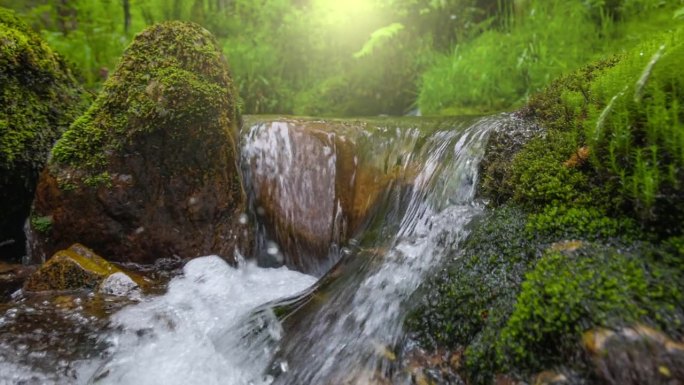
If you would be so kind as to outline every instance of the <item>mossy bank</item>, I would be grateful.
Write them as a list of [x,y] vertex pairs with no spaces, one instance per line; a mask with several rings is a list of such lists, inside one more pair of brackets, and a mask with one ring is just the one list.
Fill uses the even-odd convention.
[[617,330],[649,330],[645,338],[680,341],[684,335],[684,204],[684,70],[684,27],[657,35],[626,53],[595,63],[559,79],[537,95],[518,113],[521,118],[534,121],[540,128],[524,132],[495,134],[482,167],[481,195],[490,202],[489,213],[472,224],[471,234],[447,267],[423,287],[421,303],[407,321],[408,328],[424,347],[457,351],[464,358],[453,364],[468,384],[486,384],[498,381],[541,383],[552,369],[568,383],[620,383],[620,376],[605,369],[617,361],[635,378],[655,384],[683,381],[671,365],[681,359],[681,349],[675,348],[625,363],[626,351],[597,352],[581,339],[585,333],[602,328]]
[[212,34],[196,24],[179,22],[167,22],[150,27],[137,35],[91,107],[73,123],[53,148],[51,160],[41,177],[34,205],[34,216],[51,218],[52,225],[46,231],[33,224],[32,231],[36,240],[31,249],[33,258],[38,260],[76,241],[86,244],[107,258],[124,261],[149,262],[161,257],[219,254],[232,260],[236,248],[246,236],[237,219],[244,210],[245,198],[237,167],[236,145],[238,121],[233,85],[225,59]]
[[0,213],[0,260],[16,260],[25,254],[24,223],[28,215],[39,172],[43,168],[50,150],[55,141],[84,109],[83,93],[67,64],[35,33],[9,10],[0,8]]

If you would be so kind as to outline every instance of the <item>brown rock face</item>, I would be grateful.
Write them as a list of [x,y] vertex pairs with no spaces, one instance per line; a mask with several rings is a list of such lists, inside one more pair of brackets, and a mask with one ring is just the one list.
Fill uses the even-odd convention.
[[379,199],[393,182],[409,182],[413,179],[412,170],[397,166],[401,147],[416,138],[410,135],[386,138],[378,134],[379,128],[365,121],[328,121],[280,118],[273,120],[254,118],[246,119],[246,126],[250,128],[243,153],[243,163],[251,182],[253,194],[252,203],[268,236],[280,249],[267,252],[289,267],[308,273],[322,275],[336,262],[334,247],[339,247],[363,228]]
[[31,227],[31,256],[35,262],[75,242],[85,243],[112,260],[149,263],[158,258],[174,256],[187,257],[216,254],[231,260],[237,247],[248,244],[247,231],[238,221],[244,211],[245,199],[238,172],[236,157],[237,116],[231,79],[224,59],[213,37],[205,30],[194,24],[171,22],[151,27],[139,34],[124,54],[121,62],[90,109],[70,127],[53,149],[51,161],[41,175],[34,203],[33,218],[49,219],[49,226]]

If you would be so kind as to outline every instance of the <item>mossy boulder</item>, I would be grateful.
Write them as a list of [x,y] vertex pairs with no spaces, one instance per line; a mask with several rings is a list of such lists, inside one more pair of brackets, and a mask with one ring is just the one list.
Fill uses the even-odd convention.
[[675,237],[661,243],[634,241],[644,235],[594,211],[565,211],[565,221],[555,221],[554,213],[528,214],[522,208],[508,205],[492,210],[471,224],[471,232],[445,269],[427,282],[414,302],[419,304],[406,321],[408,329],[424,348],[463,353],[458,370],[471,384],[489,384],[497,373],[505,373],[521,379],[532,379],[537,372],[561,366],[583,378],[591,378],[596,369],[586,358],[581,345],[581,333],[593,327],[617,327],[638,322],[654,325],[676,339],[684,335],[684,308],[681,304],[684,295],[681,238]]
[[0,213],[0,252],[5,260],[17,260],[25,254],[25,240],[23,226],[29,212],[39,174],[55,141],[84,109],[83,92],[63,59],[49,48],[43,40],[9,10],[0,8]]
[[246,245],[248,236],[239,219],[245,208],[245,197],[237,166],[236,146],[238,121],[233,84],[225,59],[213,36],[197,24],[178,22],[168,22],[150,27],[138,34],[125,52],[119,64],[90,108],[72,124],[52,150],[51,160],[40,178],[32,216],[36,218],[50,218],[50,226],[37,227],[41,221],[31,221],[32,244],[31,255],[34,260],[39,260],[76,241],[85,243],[113,260],[147,263],[163,257],[179,256],[185,258],[215,253],[233,261],[236,248]]
[[528,368],[539,370],[563,363],[570,363],[577,360],[577,353],[581,345],[583,332],[593,327],[603,327],[614,328],[638,322],[651,324],[678,338],[684,333],[684,314],[682,306],[684,291],[682,271],[673,267],[669,260],[676,257],[664,253],[649,245],[637,246],[631,250],[588,244],[573,251],[559,251],[550,249],[527,275],[513,312],[500,333],[496,345],[498,364],[509,370]]
[[59,251],[30,276],[24,285],[24,290],[28,292],[55,291],[86,289],[94,289],[109,276],[116,273],[123,273],[121,269],[108,262],[88,248],[80,244],[75,244],[67,249]]
[[512,158],[510,165],[487,192],[494,196],[497,202],[505,202],[509,197],[531,210],[542,210],[547,205],[581,206],[599,209],[613,217],[629,216],[640,222],[641,226],[663,238],[681,234],[684,221],[683,193],[684,147],[682,122],[684,99],[684,74],[680,65],[684,55],[684,27],[656,35],[631,50],[608,60],[598,61],[555,81],[543,91],[531,98],[521,115],[535,120],[547,130],[521,148]]
[[543,247],[526,230],[526,214],[520,208],[507,206],[494,210],[475,220],[470,227],[470,234],[460,247],[460,251],[455,251],[450,263],[438,274],[427,281],[415,300],[418,305],[407,318],[407,326],[412,335],[423,347],[433,350],[444,350],[460,352],[461,358],[457,370],[473,384],[489,384],[496,372],[494,345],[499,331],[515,308],[516,299],[527,271],[532,268],[541,255]]

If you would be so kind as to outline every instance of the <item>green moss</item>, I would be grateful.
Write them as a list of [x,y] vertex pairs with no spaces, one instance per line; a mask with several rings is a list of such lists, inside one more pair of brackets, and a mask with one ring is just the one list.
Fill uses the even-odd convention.
[[[680,70],[684,56],[684,27],[674,31],[658,35],[627,52],[610,60],[596,63],[554,82],[544,91],[531,99],[523,113],[538,119],[548,130],[548,134],[529,143],[518,155],[511,166],[513,170],[500,185],[513,189],[513,199],[527,207],[543,207],[547,205],[580,205],[598,208],[616,217],[627,215],[639,220],[644,227],[665,236],[681,233],[684,217],[684,108],[684,71]],[[579,149],[585,149],[587,158],[568,167],[569,161]]]
[[106,153],[119,150],[140,136],[163,130],[184,130],[189,126],[221,126],[235,135],[238,121],[232,83],[220,49],[209,32],[194,23],[169,22],[153,26],[138,34],[126,51],[113,74],[107,81],[97,99],[86,113],[77,120],[57,143],[53,150],[53,162],[68,165],[84,172],[91,177],[105,171]]
[[[655,325],[676,336],[684,332],[684,312],[680,303],[684,297],[684,248],[681,236],[656,244],[641,242],[643,236],[633,220],[612,218],[595,208],[581,207],[566,208],[549,206],[543,212],[530,214],[518,207],[500,206],[473,222],[469,236],[455,253],[446,269],[427,281],[419,295],[419,304],[406,321],[407,328],[423,347],[437,349],[466,350],[461,372],[471,384],[491,384],[495,373],[510,373],[524,377],[560,364],[588,373],[579,355],[581,348],[577,335],[593,326],[614,326],[637,321]],[[568,238],[583,240],[567,242]]]
[[552,241],[572,239],[588,240],[592,241],[613,239],[618,237],[625,241],[636,239],[639,235],[635,221],[629,218],[612,218],[605,215],[599,208],[588,207],[547,206],[542,212],[530,215],[525,228],[531,236]]
[[[40,37],[34,33],[10,11],[0,8],[0,105],[4,106],[0,114],[0,169],[10,170],[21,164],[27,164],[35,170],[43,166],[48,152],[54,141],[66,128],[77,115],[81,107],[80,88],[62,59],[50,49]],[[5,179],[8,175],[4,172],[1,179]]]
[[555,205],[580,203],[585,197],[585,192],[589,189],[587,177],[576,168],[566,167],[564,164],[579,147],[578,139],[574,133],[569,133],[550,131],[546,135],[533,139],[515,156],[512,163],[509,184],[513,189],[513,200],[521,205],[532,208],[551,204]]
[[578,347],[582,332],[596,326],[612,327],[639,321],[653,323],[676,335],[681,333],[684,322],[681,305],[684,296],[682,272],[671,268],[655,260],[646,261],[644,252],[626,253],[610,248],[591,246],[574,253],[548,252],[526,277],[514,311],[501,331],[496,343],[498,365],[505,370],[519,370],[523,367],[530,372],[541,370],[561,363],[568,363]]
[[519,208],[503,207],[486,215],[475,222],[459,254],[455,255],[447,269],[426,283],[421,296],[420,304],[407,319],[407,327],[425,347],[454,349],[470,346],[473,351],[479,349],[480,358],[473,360],[466,370],[472,383],[489,383],[494,369],[494,340],[498,330],[503,327],[512,309],[525,273],[531,268],[541,252],[536,243],[528,238],[525,228],[526,216]]
[[83,179],[83,183],[87,186],[94,187],[102,186],[111,187],[112,183],[111,178],[108,172],[102,172],[102,173],[86,177]]
[[51,216],[41,216],[43,217],[31,216],[31,226],[36,230],[41,233],[45,234],[49,233],[52,228],[53,220]]
[[684,59],[684,27],[673,32],[660,35],[629,52],[620,62],[591,84],[592,104],[585,124],[588,141],[594,150],[594,165],[599,171],[619,179],[624,194],[633,200],[636,214],[642,219],[661,222],[657,226],[664,228],[672,226],[679,229],[684,218],[684,206],[681,202],[684,197],[684,155],[684,74],[681,64]]

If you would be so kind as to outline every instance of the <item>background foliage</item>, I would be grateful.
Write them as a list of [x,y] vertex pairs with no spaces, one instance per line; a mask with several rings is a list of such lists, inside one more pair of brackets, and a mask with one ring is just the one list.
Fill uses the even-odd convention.
[[231,64],[239,89],[245,113],[290,113],[308,115],[402,115],[418,107],[424,114],[479,113],[514,108],[558,75],[575,69],[591,60],[628,49],[656,30],[664,30],[682,21],[682,0],[352,0],[344,2],[329,0],[32,0],[0,0],[0,5],[19,11],[47,41],[81,70],[82,81],[93,91],[98,89],[135,33],[155,22],[174,19],[196,21],[218,37]]

